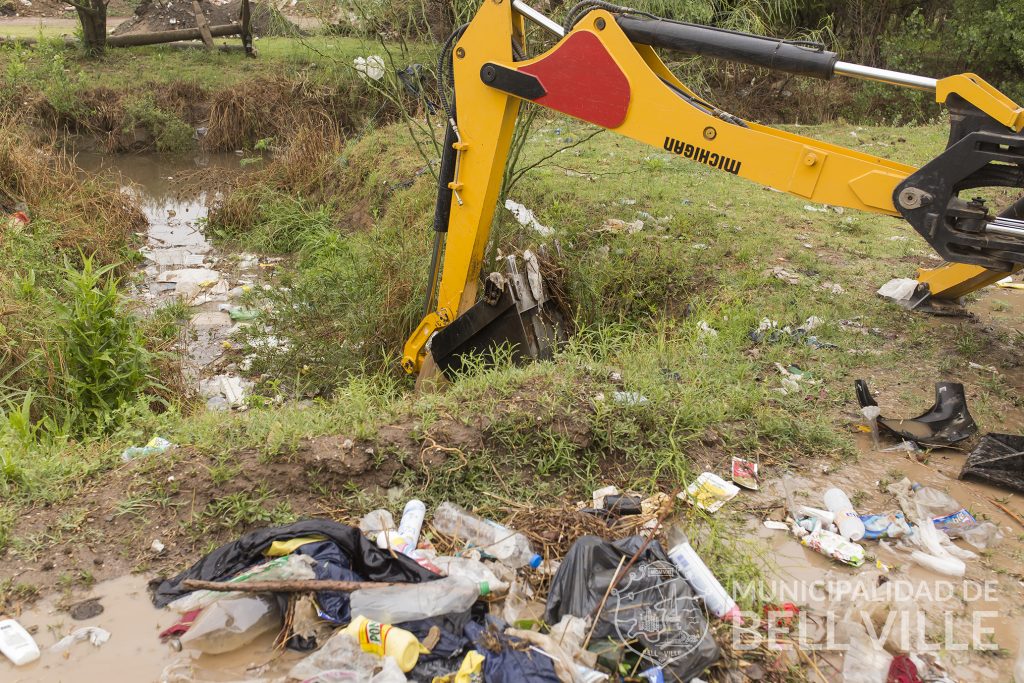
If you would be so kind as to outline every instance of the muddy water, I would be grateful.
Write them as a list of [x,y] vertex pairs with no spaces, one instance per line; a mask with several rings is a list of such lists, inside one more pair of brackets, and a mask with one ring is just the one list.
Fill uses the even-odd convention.
[[[147,577],[127,576],[98,584],[86,594],[76,595],[74,601],[88,597],[98,597],[104,609],[100,615],[80,621],[73,620],[63,608],[59,595],[42,601],[17,619],[20,623],[32,632],[41,652],[40,659],[29,665],[14,667],[6,658],[0,657],[0,681],[15,683],[110,683],[117,680],[144,683],[163,681],[230,681],[270,679],[284,674],[301,655],[289,652],[281,653],[273,648],[273,635],[267,635],[239,651],[218,655],[202,655],[185,650],[177,652],[168,644],[161,643],[158,634],[176,621],[177,614],[153,608],[146,590]],[[77,642],[65,653],[55,653],[49,650],[58,640],[77,629],[88,626],[101,627],[110,633],[110,639],[98,648],[87,641]]]
[[240,158],[234,154],[204,154],[193,156],[167,156],[154,154],[108,155],[81,153],[75,157],[79,166],[88,173],[111,172],[121,175],[126,190],[135,196],[149,223],[142,252],[146,259],[132,294],[146,313],[177,299],[189,305],[190,316],[180,342],[186,379],[207,396],[210,408],[239,407],[248,384],[236,376],[233,365],[219,362],[237,325],[232,319],[230,311],[239,307],[239,298],[245,290],[260,283],[260,264],[270,260],[251,254],[225,252],[214,247],[204,232],[208,202],[217,199],[202,192],[182,190],[197,183],[188,177],[201,169],[236,173],[240,168]]
[[[992,501],[997,501],[1024,517],[1024,497],[987,485],[955,479],[965,455],[953,450],[934,451],[924,464],[901,453],[873,452],[870,437],[859,438],[859,461],[839,468],[824,467],[787,478],[786,486],[798,503],[823,508],[822,493],[835,485],[854,497],[859,513],[898,511],[895,498],[879,490],[879,483],[904,477],[948,492],[977,517],[996,522],[1005,537],[1000,545],[966,561],[967,569],[964,579],[946,577],[913,564],[906,552],[882,547],[876,540],[861,542],[868,554],[889,568],[887,572],[869,561],[859,568],[846,567],[804,548],[788,532],[767,530],[759,521],[752,522],[751,532],[764,544],[765,553],[774,567],[768,586],[780,601],[793,601],[804,608],[802,623],[809,650],[816,652],[829,681],[843,669],[842,645],[847,637],[844,622],[863,623],[894,651],[909,650],[938,656],[953,680],[1000,683],[1013,680],[1013,663],[1020,654],[1024,632],[1024,597],[1019,579],[1024,555],[1023,528]],[[775,480],[765,485],[761,503],[781,502],[784,495],[782,481]],[[780,508],[768,515],[775,520],[784,516]],[[960,540],[959,547],[976,551]]]

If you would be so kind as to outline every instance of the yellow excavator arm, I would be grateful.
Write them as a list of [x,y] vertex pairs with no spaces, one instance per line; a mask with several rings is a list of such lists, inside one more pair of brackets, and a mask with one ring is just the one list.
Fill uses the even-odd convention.
[[[425,316],[405,345],[402,363],[408,373],[420,372],[432,337],[476,304],[482,263],[520,103],[525,100],[602,127],[711,168],[820,203],[906,218],[948,263],[919,273],[919,281],[933,299],[953,299],[985,286],[1024,266],[1024,201],[993,217],[980,199],[962,200],[958,193],[982,186],[1024,187],[1024,109],[972,73],[936,79],[842,62],[821,47],[665,20],[599,2],[583,3],[570,11],[563,27],[519,0],[484,0],[473,20],[456,31],[445,46],[439,69],[440,86],[454,85],[454,103],[443,98],[449,121],[435,219],[435,246]],[[897,86],[931,91],[951,112],[951,131],[948,149],[921,169],[744,120],[717,109],[681,83],[654,52],[657,47],[718,57],[811,77],[829,78],[837,74],[887,82]],[[561,37],[551,49],[531,59],[524,58],[524,17]]]

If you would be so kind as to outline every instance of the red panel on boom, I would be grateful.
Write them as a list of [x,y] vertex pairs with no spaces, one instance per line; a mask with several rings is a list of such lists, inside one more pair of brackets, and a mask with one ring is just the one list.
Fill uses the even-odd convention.
[[615,128],[624,121],[629,104],[630,88],[628,80],[598,38],[590,31],[577,31],[566,38],[556,50],[536,63],[518,68],[519,71],[533,75],[541,81],[546,94],[533,101],[543,106],[607,128]]

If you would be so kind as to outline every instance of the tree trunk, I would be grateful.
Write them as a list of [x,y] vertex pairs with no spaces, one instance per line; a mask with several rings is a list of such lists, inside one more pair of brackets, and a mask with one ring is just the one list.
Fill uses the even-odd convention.
[[83,4],[75,5],[83,29],[83,45],[87,53],[94,56],[103,54],[106,48],[107,34],[106,24],[107,20],[107,7],[106,0],[81,0]]

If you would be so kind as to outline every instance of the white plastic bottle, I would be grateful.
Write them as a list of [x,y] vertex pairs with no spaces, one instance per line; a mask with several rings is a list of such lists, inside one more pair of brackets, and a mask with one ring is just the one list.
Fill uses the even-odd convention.
[[13,662],[14,666],[22,666],[38,659],[40,655],[39,648],[30,634],[17,622],[12,619],[0,620],[0,651]]
[[450,502],[443,502],[435,511],[433,524],[438,531],[467,541],[478,547],[481,551],[496,558],[510,567],[516,568],[528,565],[533,568],[539,567],[542,557],[534,552],[529,541],[524,535],[490,520],[479,517]]
[[350,608],[353,615],[363,616],[373,621],[391,624],[461,612],[470,608],[476,600],[489,592],[488,585],[457,576],[453,576],[431,581],[355,590],[350,595]]
[[406,545],[413,548],[417,546],[426,510],[425,504],[417,499],[412,499],[406,504],[397,530],[385,530],[377,536],[378,547],[385,548]]
[[741,618],[739,607],[689,543],[687,536],[681,529],[673,528],[668,531],[668,539],[672,546],[667,555],[679,569],[697,595],[702,598],[709,611],[717,617],[737,624]]
[[824,493],[824,501],[827,507],[835,516],[835,522],[839,530],[840,535],[851,541],[858,541],[865,535],[865,526],[854,509],[848,497],[841,489],[831,488]]

